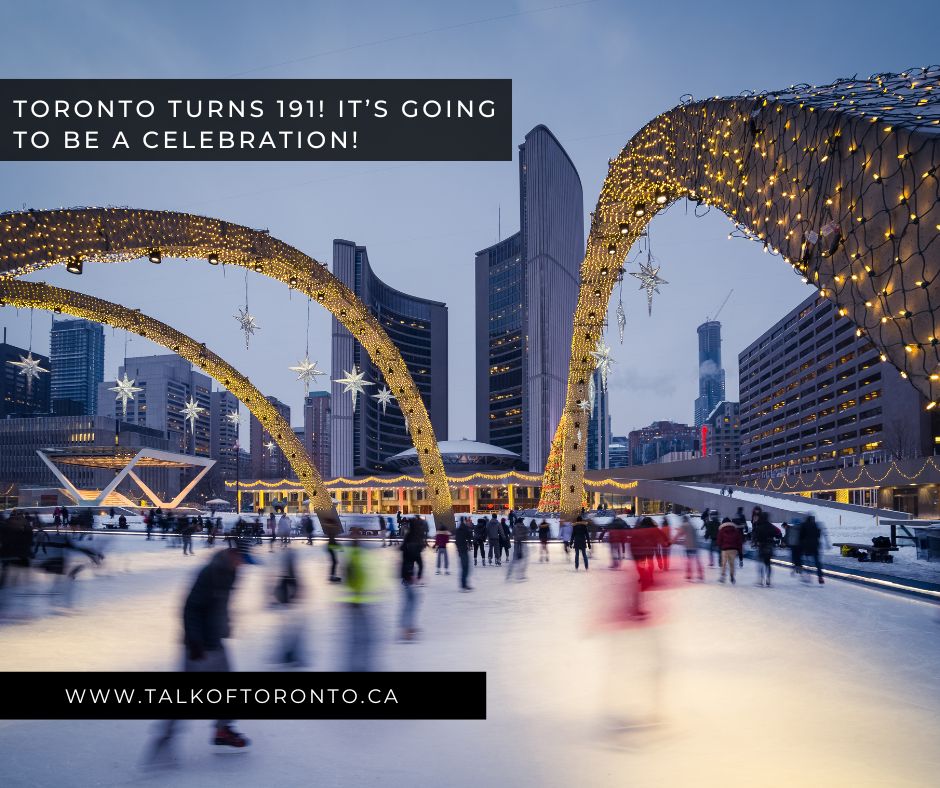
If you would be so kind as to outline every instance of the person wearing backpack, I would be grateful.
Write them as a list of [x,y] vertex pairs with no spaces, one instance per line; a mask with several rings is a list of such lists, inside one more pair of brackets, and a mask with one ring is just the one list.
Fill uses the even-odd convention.
[[715,557],[717,553],[720,563],[720,551],[717,543],[719,527],[719,523],[716,515],[712,515],[711,511],[706,509],[702,516],[703,520],[703,524],[702,528],[705,538],[708,542],[709,567],[715,566]]

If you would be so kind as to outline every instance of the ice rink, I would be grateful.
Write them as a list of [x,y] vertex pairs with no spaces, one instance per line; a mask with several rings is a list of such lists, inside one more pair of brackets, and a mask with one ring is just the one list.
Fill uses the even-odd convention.
[[[395,623],[401,600],[395,549],[370,551],[382,591],[374,612],[381,623],[381,669],[487,671],[487,721],[240,721],[237,727],[252,739],[251,752],[222,756],[211,751],[209,722],[187,722],[176,768],[154,772],[138,768],[154,723],[143,721],[0,721],[0,781],[5,786],[171,785],[176,786],[602,786],[935,786],[940,769],[940,669],[940,609],[926,602],[837,581],[804,584],[775,568],[775,588],[756,587],[756,564],[746,561],[735,586],[717,584],[717,570],[706,568],[706,582],[689,584],[673,570],[669,589],[648,595],[652,615],[642,626],[606,627],[608,600],[622,592],[621,576],[609,570],[607,545],[596,547],[590,573],[576,573],[558,545],[551,546],[551,563],[539,565],[533,551],[525,582],[505,581],[506,566],[473,569],[474,593],[459,594],[454,552],[449,577],[426,568],[419,609],[420,641],[397,642]],[[193,576],[212,551],[199,541],[195,558],[138,536],[112,535],[105,565],[77,581],[76,608],[67,615],[47,613],[49,598],[38,594],[13,601],[31,615],[0,624],[0,669],[165,671],[179,664],[180,608]],[[233,598],[234,638],[228,643],[236,670],[268,670],[280,622],[268,603],[277,557],[266,544],[255,549],[265,565],[243,567]],[[326,583],[328,561],[322,540],[312,547],[294,543],[305,582],[312,670],[342,669],[344,630],[339,586]],[[26,691],[7,673],[5,691]],[[673,550],[673,568],[682,565],[678,548]],[[428,693],[444,691],[431,679]]]

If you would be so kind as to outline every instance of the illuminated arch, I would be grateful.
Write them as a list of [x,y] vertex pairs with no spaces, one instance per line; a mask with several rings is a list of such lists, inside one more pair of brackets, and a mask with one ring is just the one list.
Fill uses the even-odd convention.
[[217,355],[185,334],[141,312],[90,296],[45,284],[6,278],[0,280],[0,302],[22,308],[35,308],[58,311],[133,332],[171,350],[199,367],[234,394],[261,423],[281,449],[286,459],[309,496],[312,505],[322,524],[329,526],[339,522],[331,497],[316,468],[311,462],[303,446],[287,422],[264,396],[248,379]]
[[934,408],[940,392],[940,278],[940,67],[931,67],[898,74],[840,81],[823,87],[802,86],[772,93],[687,102],[659,116],[638,132],[611,163],[591,223],[575,316],[566,403],[546,469],[540,508],[573,515],[582,503],[585,450],[587,420],[577,403],[586,399],[594,362],[591,353],[603,329],[610,295],[623,270],[625,255],[653,217],[681,197],[722,210],[747,235],[778,255],[839,308],[914,385]]
[[408,421],[411,436],[420,460],[433,513],[440,528],[452,527],[454,519],[451,495],[430,418],[420,394],[399,351],[366,306],[322,264],[264,231],[185,213],[118,208],[79,208],[50,211],[26,211],[0,215],[0,278],[16,277],[59,263],[77,265],[90,261],[119,262],[148,256],[155,252],[168,257],[194,258],[245,267],[288,284],[327,308],[365,349],[391,389]]

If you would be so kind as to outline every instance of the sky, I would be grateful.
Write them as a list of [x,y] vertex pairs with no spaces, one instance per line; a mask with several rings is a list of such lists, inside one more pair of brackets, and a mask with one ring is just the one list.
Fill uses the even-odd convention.
[[[513,156],[528,130],[541,122],[550,128],[571,156],[583,182],[585,218],[596,202],[608,163],[645,123],[689,94],[699,98],[903,69],[935,61],[940,5],[922,4],[916,24],[898,24],[886,4],[753,3],[636,3],[619,0],[535,0],[448,5],[437,2],[160,2],[33,2],[6,6],[0,34],[0,73],[5,78],[390,78],[448,77],[513,79]],[[334,237],[367,245],[373,270],[392,287],[449,304],[449,438],[475,438],[473,253],[498,239],[498,213],[504,237],[518,230],[518,162],[212,163],[0,163],[0,210],[107,205],[187,211],[261,228],[319,260],[331,263]],[[732,293],[720,315],[728,399],[738,394],[737,354],[811,292],[784,263],[748,241],[726,238],[731,224],[716,210],[699,218],[679,202],[649,225],[652,249],[667,282],[648,317],[645,298],[632,279],[622,286],[628,326],[621,345],[614,320],[608,338],[615,362],[608,382],[614,435],[663,419],[692,423],[698,379],[696,327]],[[271,279],[248,274],[249,307],[261,326],[248,351],[233,316],[245,298],[245,274],[195,261],[166,260],[160,267],[144,261],[88,266],[80,279],[58,267],[30,276],[140,309],[196,337],[249,376],[260,389],[291,405],[293,425],[302,424],[303,386],[288,369],[304,356],[308,332],[305,301]],[[313,308],[309,326],[310,358],[330,369],[329,313]],[[0,314],[9,342],[26,347],[30,341],[30,313],[4,308]],[[125,353],[125,335],[107,327],[106,379],[114,378]],[[47,353],[50,314],[36,312],[32,319],[32,349]],[[128,356],[166,352],[140,337],[129,338]]]

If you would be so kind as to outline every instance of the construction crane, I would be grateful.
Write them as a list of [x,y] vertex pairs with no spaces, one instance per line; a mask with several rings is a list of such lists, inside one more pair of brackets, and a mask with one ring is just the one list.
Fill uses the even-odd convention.
[[717,310],[713,318],[706,316],[705,322],[708,322],[712,320],[716,320],[733,293],[734,289],[732,288],[726,296]]

